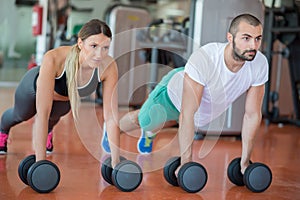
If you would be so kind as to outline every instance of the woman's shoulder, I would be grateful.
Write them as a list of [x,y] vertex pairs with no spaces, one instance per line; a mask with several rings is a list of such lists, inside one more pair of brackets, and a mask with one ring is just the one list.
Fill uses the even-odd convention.
[[111,71],[109,72],[114,71],[117,69],[117,63],[113,57],[109,56],[106,56],[108,57],[104,57],[106,58],[102,60],[102,63],[100,67],[100,71],[102,68],[102,70]]
[[42,67],[46,67],[47,66],[53,68],[51,69],[56,69],[58,75],[59,74],[60,74],[63,69],[64,63],[67,56],[71,48],[70,46],[63,46],[53,49],[52,49],[46,52],[44,56],[43,55]]
[[116,62],[114,58],[110,56],[106,56],[102,61],[102,65],[104,65],[106,67],[110,66],[115,64]]
[[69,48],[71,47],[61,47],[53,49],[47,51],[44,55],[42,61],[42,63],[47,64],[57,64],[64,61],[69,51]]
[[105,59],[103,59],[101,64],[98,69],[99,69],[99,74],[101,78],[100,79],[102,80],[106,78],[104,77],[114,77],[115,74],[117,77],[118,72],[117,63],[114,58],[110,56],[106,56]]
[[61,58],[65,58],[68,54],[70,51],[72,47],[70,46],[61,46],[50,50],[46,52],[45,56],[52,57],[57,59]]

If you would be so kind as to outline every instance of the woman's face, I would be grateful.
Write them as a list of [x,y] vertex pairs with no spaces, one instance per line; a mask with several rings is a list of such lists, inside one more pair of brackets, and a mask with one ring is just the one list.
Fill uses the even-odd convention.
[[78,41],[78,45],[81,50],[80,53],[80,58],[79,56],[80,64],[81,66],[85,66],[93,68],[99,67],[103,59],[108,56],[109,47],[111,42],[110,38],[101,33],[102,34],[92,35],[83,41],[79,38]]

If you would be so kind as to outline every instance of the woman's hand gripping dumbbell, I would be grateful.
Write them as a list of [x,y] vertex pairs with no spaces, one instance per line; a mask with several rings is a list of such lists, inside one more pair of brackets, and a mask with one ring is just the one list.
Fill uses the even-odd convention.
[[34,190],[39,193],[48,193],[55,189],[59,183],[60,179],[60,172],[57,166],[52,162],[47,160],[43,160],[36,162],[36,158],[35,155],[30,155],[22,160],[19,165],[18,169],[18,173],[21,180],[27,185],[28,185]]
[[128,160],[125,158],[121,156],[120,158],[120,162],[116,165],[114,169],[112,168],[111,163],[111,157],[108,157],[102,164],[101,168],[101,172],[102,176],[106,182],[117,187],[120,190],[125,192],[129,192],[134,190],[140,185],[142,181],[143,175],[142,171],[139,165],[132,161]]

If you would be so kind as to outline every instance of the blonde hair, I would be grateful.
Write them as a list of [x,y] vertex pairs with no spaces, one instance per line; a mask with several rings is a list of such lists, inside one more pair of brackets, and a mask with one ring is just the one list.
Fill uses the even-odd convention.
[[78,118],[78,109],[80,105],[80,98],[77,89],[77,77],[79,69],[79,54],[80,50],[77,44],[75,45],[73,45],[70,52],[67,57],[65,63],[65,67],[67,79],[68,94],[72,111],[73,117],[76,121]]
[[[80,49],[77,44],[72,46],[71,50],[68,55],[65,61],[65,67],[67,80],[68,94],[72,111],[73,117],[76,121],[78,118],[78,111],[80,104],[80,99],[77,88],[78,84],[77,80],[79,68],[80,68],[79,61],[79,57]],[[78,38],[79,38],[83,41],[87,38],[92,35],[96,35],[102,33],[106,36],[110,38],[112,38],[112,34],[110,29],[106,23],[101,21],[97,19],[93,19],[83,25],[81,29],[78,34]]]

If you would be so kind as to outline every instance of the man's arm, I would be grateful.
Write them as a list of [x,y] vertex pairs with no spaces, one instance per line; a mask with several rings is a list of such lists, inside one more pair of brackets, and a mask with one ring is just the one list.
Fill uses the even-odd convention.
[[185,73],[184,79],[182,97],[182,101],[180,114],[179,119],[179,128],[178,133],[179,137],[179,141],[181,160],[181,165],[191,161],[192,159],[192,144],[194,136],[194,115],[195,113],[198,109],[201,102],[204,86],[198,83],[193,80],[186,74]]
[[244,173],[246,168],[248,167],[250,158],[252,152],[257,131],[260,125],[262,117],[262,113],[261,112],[264,93],[265,89],[264,85],[260,85],[262,86],[252,86],[248,91],[246,99],[245,108],[245,112],[243,120],[242,133],[242,146],[241,167],[241,172]]

